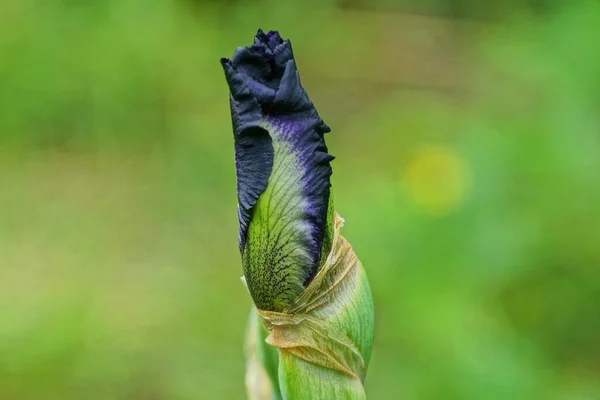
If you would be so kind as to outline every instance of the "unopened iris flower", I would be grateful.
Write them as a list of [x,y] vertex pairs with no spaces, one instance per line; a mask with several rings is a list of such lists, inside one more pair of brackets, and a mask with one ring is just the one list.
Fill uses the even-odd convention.
[[237,48],[231,59],[221,59],[230,92],[230,105],[233,130],[237,184],[239,231],[238,239],[245,281],[254,304],[249,323],[246,348],[248,360],[246,383],[250,399],[365,399],[363,384],[373,339],[373,307],[371,293],[365,272],[349,244],[339,233],[343,220],[334,211],[330,184],[332,158],[325,144],[324,135],[331,130],[320,117],[301,83],[290,41],[282,39],[276,30],[265,33],[259,30],[251,46]]

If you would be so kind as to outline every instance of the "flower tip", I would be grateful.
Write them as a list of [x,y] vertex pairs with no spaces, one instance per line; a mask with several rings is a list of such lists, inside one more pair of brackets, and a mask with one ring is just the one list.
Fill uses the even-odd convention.
[[255,41],[254,46],[264,46],[268,48],[272,51],[275,50],[276,47],[284,42],[280,35],[278,31],[274,30],[271,30],[266,33],[261,29],[259,28],[255,37]]

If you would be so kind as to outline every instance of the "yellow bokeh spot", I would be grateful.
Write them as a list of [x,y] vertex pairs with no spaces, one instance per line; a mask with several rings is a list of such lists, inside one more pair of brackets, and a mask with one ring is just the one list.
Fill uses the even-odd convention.
[[453,149],[440,145],[426,145],[418,149],[402,172],[401,177],[402,184],[409,198],[421,213],[433,216],[442,216],[450,213],[460,206],[465,199],[470,185],[471,177],[469,166]]

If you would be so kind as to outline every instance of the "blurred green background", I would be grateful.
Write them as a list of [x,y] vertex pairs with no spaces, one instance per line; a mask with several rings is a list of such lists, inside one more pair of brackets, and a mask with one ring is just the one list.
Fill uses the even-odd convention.
[[304,84],[325,121],[334,129],[326,138],[334,161],[335,206],[346,220],[344,231],[368,270],[376,304],[376,342],[366,385],[370,399],[600,399],[600,7],[597,2],[427,0],[386,1],[104,0],[3,0],[0,4],[0,399],[244,399],[243,333],[251,301],[240,280],[232,138],[227,89],[218,58],[232,55],[234,47],[249,44],[257,28],[277,29],[292,41]]

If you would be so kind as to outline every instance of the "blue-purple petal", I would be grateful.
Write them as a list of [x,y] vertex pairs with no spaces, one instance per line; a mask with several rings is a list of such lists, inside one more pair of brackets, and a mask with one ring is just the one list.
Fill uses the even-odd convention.
[[272,140],[268,132],[260,126],[263,118],[259,104],[245,83],[241,74],[235,71],[228,59],[222,59],[222,63],[225,70],[227,81],[230,87],[230,100],[231,116],[233,125],[238,202],[238,212],[240,227],[238,242],[241,250],[246,239],[246,234],[253,208],[259,197],[266,188],[273,164],[273,151]]
[[[238,185],[240,232],[239,242],[248,286],[257,306],[264,309],[279,309],[294,299],[315,275],[329,249],[331,230],[329,225],[331,160],[323,137],[330,129],[319,116],[306,92],[301,85],[290,42],[282,39],[276,31],[265,33],[259,30],[252,46],[237,49],[231,61],[227,59],[222,60],[231,94],[230,99],[235,142],[236,170]],[[268,187],[272,187],[261,207],[257,210],[259,200]],[[287,169],[285,177],[274,170],[274,158],[277,166]],[[298,199],[290,199],[284,191],[294,192]],[[272,216],[271,211],[278,213],[281,218]],[[287,221],[291,215],[295,216],[293,221]]]

